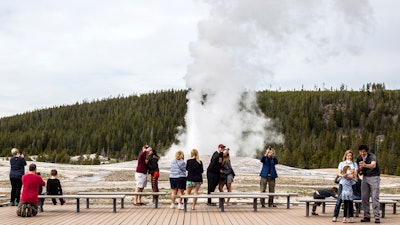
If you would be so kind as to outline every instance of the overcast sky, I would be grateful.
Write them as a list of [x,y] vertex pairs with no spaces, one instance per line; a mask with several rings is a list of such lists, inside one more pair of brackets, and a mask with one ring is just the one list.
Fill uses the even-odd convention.
[[[198,22],[207,17],[210,8],[199,0],[149,0],[145,1],[119,0],[112,1],[100,0],[52,0],[23,1],[5,0],[0,2],[0,117],[10,116],[28,111],[62,105],[68,105],[84,101],[89,101],[122,95],[127,96],[137,93],[144,93],[156,90],[185,89],[186,85],[184,78],[189,64],[193,62],[189,50],[189,44],[197,40]],[[358,90],[366,83],[385,83],[387,89],[400,89],[399,73],[400,69],[400,17],[398,11],[400,4],[399,0],[371,0],[371,26],[364,34],[358,38],[359,46],[353,53],[343,52],[334,57],[306,60],[297,48],[286,48],[285,58],[271,68],[272,74],[266,75],[256,89],[283,90],[325,88],[339,88],[343,83],[348,89]]]

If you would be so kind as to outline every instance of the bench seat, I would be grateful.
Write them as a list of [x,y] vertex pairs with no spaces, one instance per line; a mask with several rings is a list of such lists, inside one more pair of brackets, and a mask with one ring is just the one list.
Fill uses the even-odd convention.
[[274,194],[274,196],[282,196],[287,197],[288,201],[287,202],[287,207],[289,210],[290,206],[290,196],[295,196],[298,194],[292,193],[267,193],[255,192],[251,193],[245,192],[214,192],[210,194],[192,195],[184,195],[178,196],[176,197],[180,197],[184,199],[184,212],[187,212],[187,202],[189,198],[218,198],[219,200],[219,207],[221,210],[221,212],[224,212],[224,198],[252,198],[253,200],[253,211],[256,212],[257,210],[257,199],[260,198],[264,198],[268,197],[272,194]]
[[[165,195],[168,193],[164,192],[79,192],[78,195],[117,195],[134,196],[138,195],[145,196],[156,196],[155,201],[155,205],[154,203],[155,208],[158,208],[158,202],[159,204],[158,197],[160,195]],[[121,199],[122,209],[124,203],[123,199]]]
[[[322,203],[322,212],[325,213],[325,207],[326,203],[336,203],[337,199],[329,198],[325,198],[327,199],[300,199],[299,202],[300,202],[306,203],[306,214],[307,218],[309,215],[309,211],[310,203]],[[393,206],[393,212],[395,215],[396,211],[396,201],[385,199],[380,199],[380,208],[382,212],[382,218],[386,217],[385,216],[385,212],[386,204],[392,204]],[[361,203],[361,200],[353,200],[353,202],[357,204]]]
[[[123,208],[123,201],[125,197],[125,195],[119,195],[115,194],[111,195],[90,195],[72,194],[68,194],[66,195],[39,195],[39,199],[52,198],[74,199],[76,199],[77,211],[78,212],[80,212],[80,199],[82,198],[86,199],[86,208],[89,208],[89,199],[113,199],[113,211],[115,214],[116,210],[116,199],[121,199],[121,208]],[[40,211],[43,212],[43,205],[40,205]]]

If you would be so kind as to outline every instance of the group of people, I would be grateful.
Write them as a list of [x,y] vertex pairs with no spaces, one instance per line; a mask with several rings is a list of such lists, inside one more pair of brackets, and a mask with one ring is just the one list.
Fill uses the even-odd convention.
[[[186,162],[184,158],[184,153],[181,149],[175,152],[174,158],[171,162],[169,179],[171,191],[171,202],[170,209],[174,208],[183,209],[182,198],[175,197],[185,194],[192,194],[197,195],[200,188],[203,182],[203,178],[204,168],[197,149],[191,149],[190,157]],[[221,143],[211,158],[209,167],[207,169],[208,193],[214,192],[217,186],[218,186],[219,191],[223,191],[224,186],[226,186],[229,193],[232,189],[232,184],[235,175],[230,161],[229,150]],[[136,192],[142,192],[147,183],[147,174],[151,174],[152,192],[158,192],[158,182],[159,174],[158,161],[160,158],[154,149],[147,145],[144,145],[138,157],[138,162],[135,175],[136,185]],[[134,204],[138,206],[143,205],[141,201],[141,196],[137,194]],[[192,210],[195,210],[197,199],[193,197]],[[154,205],[154,201],[157,196],[153,196],[153,201],[148,204]],[[208,201],[209,205],[213,205],[210,198]],[[226,199],[225,204],[229,205],[229,199]],[[178,205],[176,205],[176,201],[178,201]]]
[[[25,167],[27,164],[23,154],[22,155],[16,147],[11,150],[12,157],[10,159],[10,175],[11,189],[10,206],[18,206],[17,214],[24,216],[34,216],[37,214],[39,201],[38,195],[42,193],[43,186],[46,186],[46,193],[50,195],[62,195],[62,191],[61,184],[57,176],[57,170],[51,170],[51,177],[47,181],[47,185],[40,175],[37,171],[36,164],[33,163],[28,166],[28,172],[29,173],[25,174]],[[22,214],[20,213],[26,209],[27,205],[32,208],[31,215]],[[64,200],[60,198],[60,204],[62,205],[66,204]],[[56,199],[52,199],[53,204],[56,205],[57,204]],[[41,199],[41,203],[43,203]]]
[[[144,145],[141,151],[138,156],[138,161],[135,175],[136,185],[136,192],[143,192],[143,191],[147,184],[147,174],[151,174],[151,184],[153,192],[159,192],[158,186],[159,170],[158,166],[158,162],[160,158],[157,153],[157,151],[148,145]],[[134,205],[140,206],[143,205],[141,199],[141,195],[137,195],[135,199]],[[157,196],[153,196],[153,200],[147,205],[155,205],[155,200]]]
[[[344,154],[343,161],[339,163],[337,175],[339,187],[334,187],[330,190],[318,190],[313,193],[313,197],[316,199],[323,199],[327,197],[333,197],[337,198],[332,222],[336,222],[339,215],[340,208],[343,202],[343,209],[344,213],[343,220],[344,223],[354,223],[354,215],[353,200],[360,199],[362,200],[361,206],[364,212],[364,215],[360,222],[371,222],[370,203],[370,198],[371,198],[375,223],[380,223],[379,201],[380,185],[380,171],[378,162],[376,156],[370,152],[368,146],[363,144],[358,147],[359,154],[355,162],[354,161],[353,150],[347,150]],[[317,215],[316,210],[317,206],[321,203],[314,203],[312,211],[312,215]],[[358,204],[356,204],[356,217],[360,211],[360,208]]]
[[[171,202],[170,209],[174,208],[183,209],[182,198],[176,197],[186,194],[192,194],[197,195],[203,182],[203,177],[204,169],[203,164],[199,157],[199,153],[197,149],[191,149],[190,157],[186,162],[184,158],[184,152],[181,150],[176,151],[170,165],[170,173],[169,177],[171,192]],[[225,186],[228,192],[232,192],[232,185],[235,175],[231,162],[229,153],[230,149],[223,144],[219,144],[216,150],[211,157],[209,165],[206,172],[207,180],[207,194],[214,192],[217,187],[220,192],[224,191]],[[150,146],[144,145],[138,157],[138,163],[135,176],[136,184],[136,192],[142,192],[147,182],[147,174],[151,175],[152,186],[153,192],[158,192],[158,181],[159,171],[157,162],[160,158]],[[278,164],[278,160],[275,156],[275,151],[272,147],[268,147],[262,155],[260,159],[262,166],[260,174],[260,192],[266,192],[267,186],[270,193],[275,192],[275,180],[278,176],[275,166]],[[273,195],[268,198],[268,207],[275,207]],[[143,205],[140,195],[136,196],[135,205]],[[207,205],[212,206],[216,205],[211,198],[207,198]],[[191,210],[195,210],[197,198],[193,198]],[[223,203],[230,206],[230,198],[226,198]],[[261,199],[261,206],[265,208],[265,199]]]

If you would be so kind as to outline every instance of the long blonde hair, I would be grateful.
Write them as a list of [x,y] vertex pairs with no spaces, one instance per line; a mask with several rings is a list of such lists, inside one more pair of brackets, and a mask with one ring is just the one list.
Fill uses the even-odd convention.
[[197,149],[192,149],[191,154],[191,158],[194,159],[199,163],[201,163],[200,159],[199,158],[199,154]]
[[179,151],[176,151],[175,155],[175,159],[178,160],[180,160],[184,158],[184,154],[182,150],[177,150]]
[[347,150],[344,154],[342,161],[346,161],[346,158],[347,154],[351,153],[352,157],[352,162],[354,159],[354,155],[352,150]]
[[222,165],[226,164],[225,163],[230,161],[230,157],[229,150],[227,150],[227,154],[224,156],[223,157]]

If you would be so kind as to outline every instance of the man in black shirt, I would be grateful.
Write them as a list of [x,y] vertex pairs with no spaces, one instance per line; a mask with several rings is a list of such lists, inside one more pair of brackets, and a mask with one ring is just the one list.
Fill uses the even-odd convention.
[[368,146],[363,144],[358,147],[359,152],[359,156],[357,158],[357,164],[359,165],[358,172],[363,175],[363,178],[361,186],[361,193],[362,205],[364,212],[364,217],[360,222],[370,222],[370,207],[369,200],[371,197],[372,203],[373,211],[375,219],[375,223],[380,223],[380,210],[379,212],[380,206],[379,202],[380,186],[380,171],[378,162],[376,156],[372,153],[368,152]]
[[[220,144],[219,143],[217,151],[214,152],[211,158],[210,163],[207,169],[207,175],[208,189],[207,193],[210,194],[210,193],[215,191],[216,188],[219,183],[220,177],[220,170],[222,166],[223,149],[224,150],[226,145]],[[208,198],[207,206],[208,205],[216,205],[212,203],[211,198]]]

